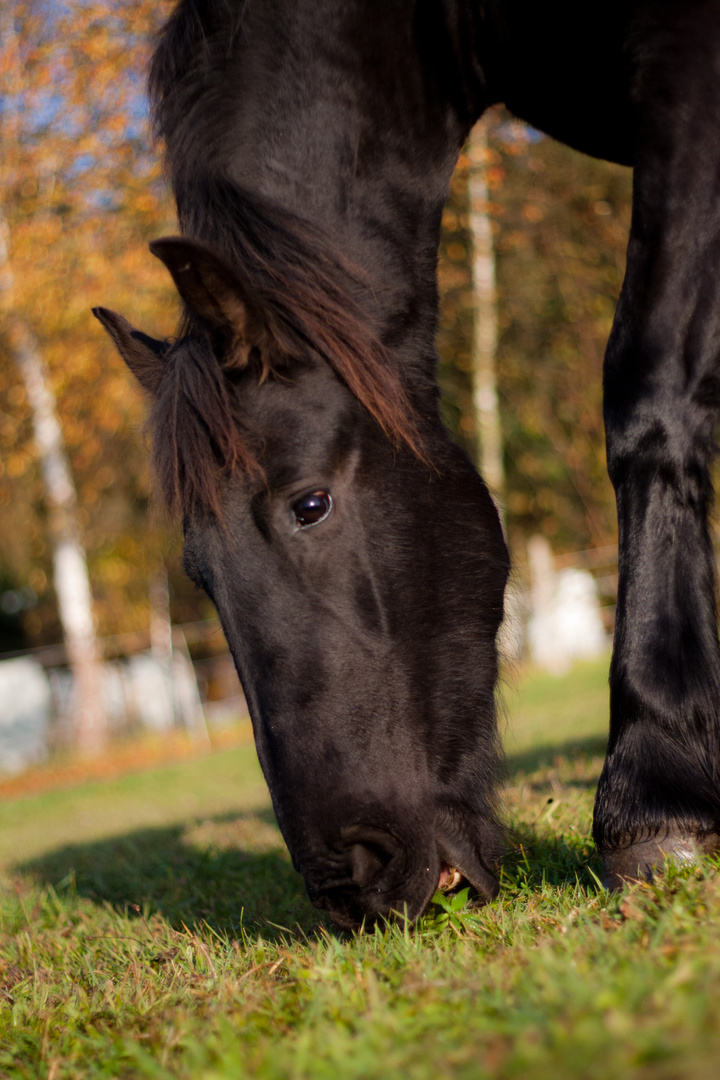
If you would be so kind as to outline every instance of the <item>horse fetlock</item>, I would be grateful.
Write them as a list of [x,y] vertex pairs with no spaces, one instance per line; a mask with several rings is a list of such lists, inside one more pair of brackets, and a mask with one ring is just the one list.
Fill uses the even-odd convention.
[[612,891],[620,890],[625,885],[639,881],[652,882],[656,873],[661,872],[670,864],[680,867],[696,864],[703,855],[711,854],[720,849],[720,837],[717,833],[701,829],[691,830],[670,825],[664,830],[603,852],[602,881],[604,887]]
[[598,784],[594,810],[593,835],[597,849],[603,856],[609,872],[636,879],[639,864],[648,868],[641,876],[650,878],[652,866],[660,866],[670,858],[679,863],[686,863],[717,847],[720,834],[720,785],[717,773],[717,717],[706,713],[700,731],[697,713],[687,709],[674,715],[619,721],[616,713],[613,719],[616,729],[614,743],[609,749]]

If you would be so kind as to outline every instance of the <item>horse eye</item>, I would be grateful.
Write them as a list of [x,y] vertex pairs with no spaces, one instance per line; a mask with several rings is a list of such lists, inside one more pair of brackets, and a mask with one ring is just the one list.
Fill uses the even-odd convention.
[[294,514],[296,523],[299,528],[305,528],[317,524],[325,519],[330,513],[333,507],[333,502],[330,493],[322,490],[317,490],[298,499],[292,504],[292,510]]

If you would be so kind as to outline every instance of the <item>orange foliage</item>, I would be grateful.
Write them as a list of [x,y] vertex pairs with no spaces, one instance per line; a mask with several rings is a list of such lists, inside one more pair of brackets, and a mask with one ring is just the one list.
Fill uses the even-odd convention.
[[[492,190],[491,215],[497,268],[499,340],[497,362],[507,484],[506,507],[510,541],[519,552],[530,533],[542,531],[559,551],[612,544],[616,537],[614,496],[606,473],[602,405],[602,361],[623,274],[630,213],[631,171],[580,155],[548,138],[541,138],[500,110],[489,117],[488,185]],[[438,338],[446,419],[462,443],[472,452],[474,431],[470,382],[473,312],[467,206],[468,160],[463,153],[453,178],[451,198],[444,212],[439,268],[442,315]]]
[[[115,307],[148,332],[163,336],[174,329],[176,298],[165,270],[147,253],[147,240],[175,230],[173,211],[147,127],[144,78],[154,34],[169,12],[172,0],[91,0],[81,3],[1,0],[5,33],[0,50],[0,208],[9,226],[14,310],[33,328],[49,368],[78,491],[101,633],[115,633],[148,625],[147,583],[169,542],[157,523],[149,530],[147,457],[140,433],[144,413],[141,395],[89,311],[95,303]],[[600,365],[622,270],[630,180],[619,170],[576,157],[549,142],[530,143],[519,126],[501,117],[502,134],[488,153],[488,178],[498,251],[500,300],[500,388],[507,440],[510,528],[523,531],[542,529],[564,546],[606,541],[613,527],[611,493],[602,475],[603,453],[600,414]],[[33,447],[29,412],[16,370],[0,350],[0,590],[28,585],[39,594],[39,606],[25,618],[33,642],[58,639],[41,484]],[[468,378],[472,316],[469,282],[466,190],[468,159],[462,154],[445,214],[440,273],[444,304],[440,342],[449,424],[470,445],[473,433]]]
[[[145,92],[145,73],[154,35],[171,8],[170,0],[90,0],[82,4],[45,4],[35,0],[4,0],[0,87],[4,107],[0,117],[0,208],[10,230],[11,309],[33,329],[49,369],[66,444],[77,486],[101,633],[113,633],[148,625],[147,580],[168,544],[157,524],[148,534],[147,506],[150,495],[146,451],[139,436],[145,412],[140,392],[89,311],[96,303],[118,308],[149,332],[162,336],[173,332],[177,299],[166,272],[147,252],[148,240],[175,229],[173,207],[160,174],[159,154],[150,141]],[[50,551],[45,529],[42,488],[35,457],[29,411],[19,377],[0,344],[0,590],[34,582],[40,604],[25,621],[32,640],[59,639],[50,575]]]

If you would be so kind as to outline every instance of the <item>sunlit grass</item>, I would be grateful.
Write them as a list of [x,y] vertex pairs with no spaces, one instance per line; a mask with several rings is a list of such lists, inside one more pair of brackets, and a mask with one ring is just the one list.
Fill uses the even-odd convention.
[[523,679],[509,672],[502,685],[501,703],[506,713],[504,736],[505,749],[513,767],[518,757],[538,759],[558,754],[558,749],[566,748],[570,751],[579,747],[604,748],[608,727],[609,689],[608,684],[609,655],[601,660],[579,663],[563,678],[534,670]]
[[26,1078],[133,1077],[229,1080],[244,1076],[410,1080],[452,1075],[463,1078],[710,1078],[720,1059],[720,880],[713,860],[613,898],[599,888],[590,830],[593,794],[602,760],[604,671],[592,664],[563,680],[529,679],[509,704],[516,748],[510,747],[507,804],[512,848],[503,867],[500,899],[483,908],[440,897],[417,926],[395,923],[358,936],[335,933],[310,906],[282,844],[249,747],[98,785],[21,800],[0,807],[6,873],[0,897],[0,1075]]

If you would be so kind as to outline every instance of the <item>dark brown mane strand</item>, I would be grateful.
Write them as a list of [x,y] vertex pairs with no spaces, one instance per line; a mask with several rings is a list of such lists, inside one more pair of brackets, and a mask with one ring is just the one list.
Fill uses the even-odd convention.
[[368,410],[396,446],[405,443],[415,453],[422,456],[414,412],[396,366],[354,299],[364,286],[359,273],[334,251],[321,231],[287,211],[268,204],[221,177],[194,176],[192,198],[177,191],[180,224],[185,234],[211,245],[249,283],[262,309],[268,314],[279,351],[301,356],[310,350],[324,359]]
[[220,473],[238,471],[263,473],[235,417],[226,379],[211,349],[209,341],[196,337],[191,341],[186,338],[168,352],[166,359],[166,372],[149,418],[152,435],[152,463],[159,491],[170,510],[188,512],[192,507],[201,506],[222,519],[218,481]]

